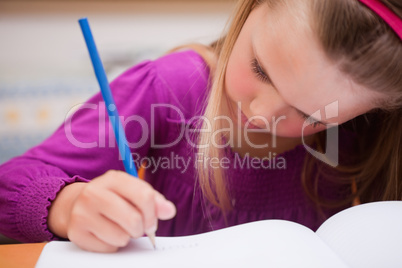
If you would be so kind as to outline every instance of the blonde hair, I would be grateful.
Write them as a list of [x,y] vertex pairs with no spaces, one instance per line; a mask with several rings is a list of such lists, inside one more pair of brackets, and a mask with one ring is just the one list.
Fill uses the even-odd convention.
[[[357,83],[372,90],[386,94],[389,98],[381,101],[381,108],[354,119],[342,126],[358,134],[359,147],[348,166],[338,166],[336,175],[328,178],[342,184],[351,185],[353,181],[357,186],[357,190],[344,200],[334,204],[321,199],[318,195],[318,179],[328,167],[308,155],[301,176],[307,194],[320,205],[335,206],[350,204],[357,197],[364,201],[401,199],[402,189],[400,168],[402,161],[402,48],[402,43],[391,29],[372,12],[355,0],[305,0],[309,9],[311,19],[310,24],[329,60],[339,65],[339,70]],[[225,152],[215,146],[223,144],[222,137],[210,135],[222,128],[221,122],[213,119],[220,114],[221,103],[227,100],[224,91],[224,80],[229,56],[243,26],[253,8],[263,3],[268,4],[271,9],[284,4],[291,6],[293,2],[289,0],[240,0],[237,4],[227,34],[212,45],[217,59],[210,62],[214,67],[212,83],[204,113],[205,120],[201,127],[210,131],[200,133],[198,154],[211,158],[221,158]],[[225,174],[222,169],[206,166],[200,161],[198,165],[199,184],[206,198],[224,212],[231,208],[230,196],[227,190]],[[394,0],[383,1],[401,17],[401,4]],[[325,132],[317,134],[317,147],[325,148]],[[218,140],[211,140],[214,136]]]
[[[232,22],[225,37],[214,43],[215,53],[219,55],[216,66],[216,70],[214,73],[212,85],[208,98],[208,102],[204,114],[205,119],[201,128],[208,129],[207,122],[210,124],[210,132],[201,132],[199,139],[199,144],[198,155],[205,157],[220,159],[223,155],[223,151],[215,146],[222,144],[222,140],[217,135],[218,140],[212,140],[211,133],[215,133],[222,128],[221,122],[213,119],[222,114],[220,110],[222,102],[225,101],[224,88],[224,78],[226,71],[229,57],[239,34],[252,9],[255,5],[257,1],[251,0],[238,2],[234,10],[234,14]],[[225,174],[221,168],[205,168],[203,161],[197,161],[197,165],[199,178],[199,183],[205,197],[213,204],[219,207],[224,211],[231,208],[230,198],[226,189]]]

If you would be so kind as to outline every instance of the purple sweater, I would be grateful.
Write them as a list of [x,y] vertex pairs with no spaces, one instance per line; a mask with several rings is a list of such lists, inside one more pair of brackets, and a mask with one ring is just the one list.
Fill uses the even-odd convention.
[[[194,162],[199,160],[192,143],[194,139],[194,117],[201,115],[207,92],[209,70],[200,56],[191,50],[165,56],[155,61],[146,61],[128,70],[111,83],[111,87],[136,164],[146,160],[148,164],[146,178],[153,186],[177,206],[177,215],[174,219],[160,222],[157,236],[174,236],[195,234],[252,221],[267,219],[283,219],[298,222],[314,230],[325,220],[306,196],[302,187],[300,176],[306,152],[303,146],[299,146],[271,160],[260,161],[243,158],[229,149],[224,161],[220,162],[227,172],[229,180],[229,189],[234,209],[227,214],[227,226],[219,209],[205,202],[199,190]],[[124,170],[101,96],[97,94],[76,112],[43,143],[31,149],[24,154],[9,161],[0,167],[0,233],[23,242],[36,242],[57,239],[47,228],[48,208],[58,193],[65,185],[75,182],[87,182],[111,169]],[[334,186],[328,186],[326,190],[328,196],[336,196],[340,189]]]

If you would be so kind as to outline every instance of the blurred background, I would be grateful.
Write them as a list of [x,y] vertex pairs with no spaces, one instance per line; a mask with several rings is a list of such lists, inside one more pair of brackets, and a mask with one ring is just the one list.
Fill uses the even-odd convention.
[[110,81],[127,68],[145,59],[155,59],[169,49],[181,44],[193,42],[209,43],[221,35],[234,5],[234,0],[126,0],[115,1],[109,0],[64,1],[60,0],[46,1],[36,1],[0,0],[0,164],[17,155],[21,154],[47,137],[61,124],[72,107],[83,102],[99,90],[86,47],[77,20],[82,17],[88,17],[98,48]]

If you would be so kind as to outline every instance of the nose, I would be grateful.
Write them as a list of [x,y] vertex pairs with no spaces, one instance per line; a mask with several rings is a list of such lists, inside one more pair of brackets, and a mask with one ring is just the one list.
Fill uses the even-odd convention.
[[254,122],[263,121],[257,118],[262,117],[270,122],[273,118],[275,119],[286,114],[286,110],[289,109],[289,105],[281,98],[279,94],[259,94],[250,104],[250,110],[253,116],[257,116]]

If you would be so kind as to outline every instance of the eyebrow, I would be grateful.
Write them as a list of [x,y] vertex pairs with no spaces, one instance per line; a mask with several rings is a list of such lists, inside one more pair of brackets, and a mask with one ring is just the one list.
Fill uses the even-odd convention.
[[[280,92],[273,81],[267,70],[263,65],[259,59],[258,54],[254,45],[253,43],[253,47],[254,55],[257,61],[262,70],[269,80],[271,85],[272,85],[277,92]],[[312,116],[307,114],[304,112],[293,106],[290,106],[294,109],[299,113],[305,115],[306,117],[310,117],[317,122],[323,125],[326,125],[326,127],[329,123],[322,121],[319,120]]]

